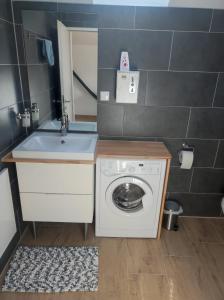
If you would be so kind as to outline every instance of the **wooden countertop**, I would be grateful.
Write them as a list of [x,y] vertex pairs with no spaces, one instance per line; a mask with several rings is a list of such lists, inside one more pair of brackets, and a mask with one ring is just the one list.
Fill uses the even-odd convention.
[[70,164],[95,164],[95,160],[84,160],[58,159],[43,159],[25,158],[15,158],[13,157],[11,152],[10,152],[4,156],[1,160],[2,162],[7,163],[17,163],[21,162],[26,163],[49,163]]
[[[133,141],[111,140],[98,140],[96,146],[96,157],[102,157],[109,158],[109,157],[133,159],[171,159],[171,155],[164,143],[160,142],[138,141]],[[0,160],[3,162],[14,163],[18,162],[33,163],[47,163],[80,164],[95,164],[95,160],[77,160],[55,159],[44,159],[22,158],[13,158],[11,151]]]
[[98,140],[96,148],[96,157],[103,157],[107,158],[111,157],[122,158],[128,158],[133,159],[131,158],[148,159],[171,159],[171,155],[164,143],[160,142],[139,141],[105,140]]

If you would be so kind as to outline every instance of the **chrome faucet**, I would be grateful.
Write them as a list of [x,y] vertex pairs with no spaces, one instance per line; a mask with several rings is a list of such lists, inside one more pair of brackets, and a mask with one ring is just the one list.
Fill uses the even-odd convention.
[[63,113],[61,119],[61,135],[63,136],[67,135],[67,132],[69,128],[69,120],[68,115],[67,113]]

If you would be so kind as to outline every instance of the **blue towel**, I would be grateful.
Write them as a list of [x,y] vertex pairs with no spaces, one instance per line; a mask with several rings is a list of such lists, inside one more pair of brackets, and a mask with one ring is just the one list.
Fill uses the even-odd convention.
[[42,48],[43,56],[47,59],[48,63],[50,66],[54,66],[54,55],[53,50],[52,41],[48,40],[43,40],[43,44]]

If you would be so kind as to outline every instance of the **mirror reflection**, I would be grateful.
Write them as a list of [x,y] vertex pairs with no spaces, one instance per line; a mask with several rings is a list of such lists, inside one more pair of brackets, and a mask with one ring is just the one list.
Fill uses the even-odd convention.
[[46,10],[39,10],[35,2],[26,2],[14,1],[14,8],[15,18],[18,24],[16,29],[20,60],[20,64],[23,64],[21,75],[24,87],[24,98],[27,103],[27,107],[30,111],[34,129],[47,130],[61,130],[64,135],[67,130],[76,131],[94,132],[97,131],[97,68],[98,46],[98,32],[97,28],[93,28],[73,26],[66,26],[63,22],[58,20],[57,12]]

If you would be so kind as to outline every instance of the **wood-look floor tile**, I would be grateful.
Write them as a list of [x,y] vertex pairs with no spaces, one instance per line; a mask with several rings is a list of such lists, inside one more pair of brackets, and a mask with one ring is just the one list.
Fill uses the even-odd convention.
[[127,246],[126,239],[114,238],[102,238],[99,243],[100,251],[99,276],[99,296],[98,294],[99,299],[126,299],[128,290],[127,281]]
[[192,241],[196,243],[201,242],[221,242],[224,240],[223,239],[220,233],[215,229],[214,222],[215,219],[209,218],[211,219],[205,218],[182,218],[182,222],[187,234],[188,238]]
[[214,228],[215,226],[215,230],[220,236],[223,243],[224,241],[224,218],[220,218],[218,219],[213,219],[213,223],[212,221]]
[[161,247],[163,255],[180,256],[184,256],[188,257],[191,256],[195,256],[195,252],[194,245],[187,235],[184,227],[181,223],[178,231],[168,231],[164,229],[162,231]]
[[212,288],[213,287],[210,282],[210,279],[206,270],[201,264],[196,257],[181,257],[167,256],[165,260],[166,262],[165,264],[166,268],[170,298],[177,300],[220,300],[215,298],[215,294]]
[[169,293],[168,282],[166,276],[162,275],[155,275],[147,273],[142,273],[140,274],[132,274],[129,278],[129,299],[132,300],[147,300],[151,299],[156,300],[165,300],[170,299],[169,297]]
[[214,297],[214,299],[219,300],[223,300],[224,298],[224,244],[212,243],[200,243],[197,247],[197,254],[199,258],[201,265],[203,266],[207,273],[209,278],[209,284],[210,290],[212,290]]
[[161,254],[160,241],[147,239],[127,239],[127,243],[128,271],[129,275],[131,273],[139,274],[137,273],[148,273],[164,275],[164,265],[163,258]]
[[147,239],[101,238],[94,236],[94,226],[90,226],[88,240],[84,241],[82,224],[41,224],[37,240],[34,240],[29,230],[23,239],[22,244],[29,245],[65,245],[69,246],[90,245],[99,247],[99,288],[97,292],[83,292],[42,294],[18,293],[0,293],[0,300],[98,300],[183,300],[224,300],[224,219],[196,219],[180,218],[180,228],[179,232],[163,231],[160,241]]

